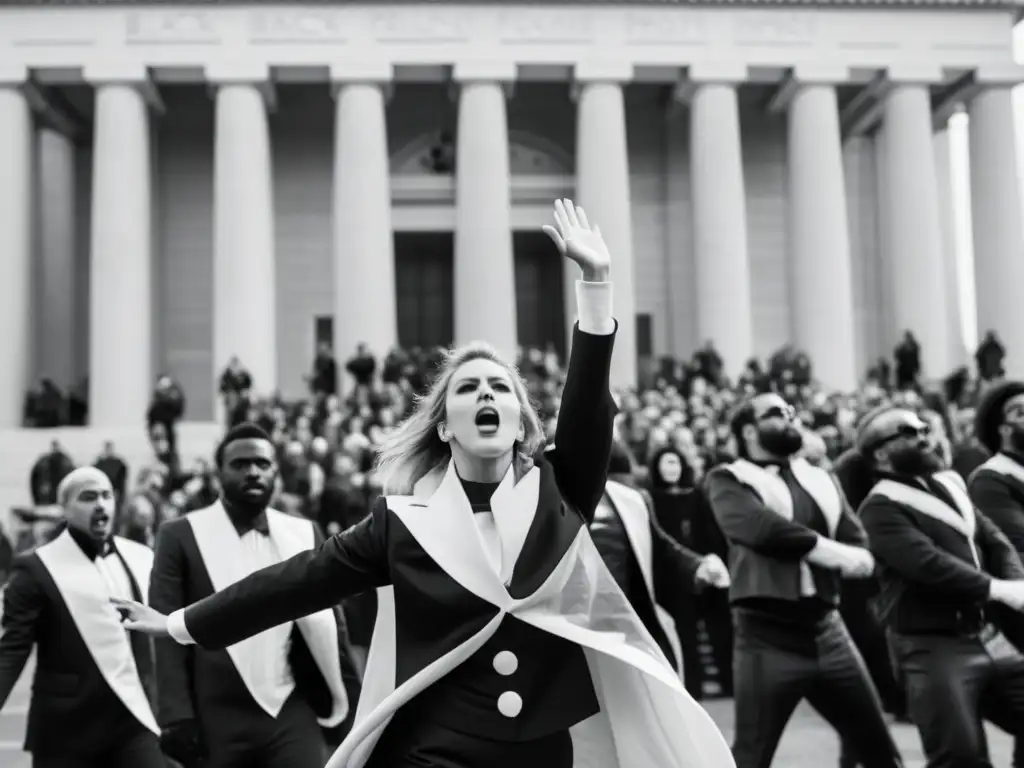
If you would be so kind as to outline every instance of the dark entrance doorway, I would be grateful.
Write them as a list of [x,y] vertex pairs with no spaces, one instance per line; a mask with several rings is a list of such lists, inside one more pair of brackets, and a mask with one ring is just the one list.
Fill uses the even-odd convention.
[[406,349],[417,347],[426,349],[438,346],[450,347],[454,334],[453,255],[454,251],[454,235],[450,232],[396,232],[394,236],[399,344]]
[[517,333],[519,346],[545,348],[549,343],[553,345],[561,360],[565,361],[566,343],[566,323],[564,309],[563,280],[563,260],[547,235],[536,231],[518,231],[513,234],[517,307]]

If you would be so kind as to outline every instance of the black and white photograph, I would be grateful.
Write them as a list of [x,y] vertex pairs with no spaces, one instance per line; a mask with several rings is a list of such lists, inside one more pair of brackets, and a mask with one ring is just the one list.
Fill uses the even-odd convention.
[[3,0],[0,20],[0,768],[1024,768],[1024,0]]

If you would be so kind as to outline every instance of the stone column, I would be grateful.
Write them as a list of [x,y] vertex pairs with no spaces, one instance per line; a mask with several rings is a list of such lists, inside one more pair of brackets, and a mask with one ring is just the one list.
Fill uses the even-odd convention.
[[935,154],[936,176],[939,198],[942,244],[942,260],[945,283],[948,356],[950,366],[964,365],[968,360],[966,347],[964,346],[959,286],[957,244],[956,209],[953,184],[951,135],[952,125],[946,124],[935,132],[933,142]]
[[811,357],[816,377],[832,389],[851,392],[856,385],[854,318],[850,245],[841,141],[836,93],[833,85],[806,77],[794,94],[788,108],[789,214],[791,259],[790,264],[790,297],[792,309],[792,334],[796,344]]
[[149,107],[143,91],[147,86],[143,69],[86,70],[86,79],[96,85],[95,102],[91,227],[89,422],[98,427],[138,426],[147,409],[154,383],[152,365],[152,295],[151,180]]
[[690,104],[690,145],[694,244],[699,344],[712,340],[724,360],[726,374],[736,376],[753,353],[753,317],[740,125],[736,88],[744,73],[706,73],[690,71],[696,81]]
[[456,156],[456,219],[454,273],[454,304],[455,344],[464,344],[473,340],[487,341],[509,359],[514,359],[517,337],[515,279],[511,224],[509,153],[505,85],[514,79],[514,66],[488,63],[455,67],[455,76],[459,84],[458,118]]
[[[637,348],[631,201],[626,122],[622,84],[632,73],[596,72],[578,71],[577,97],[576,202],[583,207],[591,224],[599,226],[612,257],[611,279],[614,284],[614,314],[618,324],[610,376],[612,388],[635,387],[637,383]],[[567,305],[567,315],[575,322],[575,281],[581,278],[581,270],[566,258],[567,295],[572,290],[572,302]]]
[[42,375],[50,378],[66,390],[76,385],[74,370],[76,309],[75,270],[76,257],[75,170],[75,145],[70,138],[50,128],[42,128],[38,134],[38,157],[39,179],[37,198],[39,202],[39,241],[41,274],[38,340],[41,359],[38,367]]
[[895,83],[885,100],[886,153],[885,176],[889,190],[887,269],[891,282],[897,338],[890,340],[894,346],[908,329],[912,331],[921,346],[922,377],[939,377],[948,374],[948,326],[946,320],[946,290],[942,251],[941,219],[933,143],[931,106],[928,86],[920,83]]
[[267,115],[269,73],[266,68],[208,68],[207,79],[216,86],[214,149],[214,215],[213,284],[214,320],[213,360],[215,380],[234,355],[251,374],[255,391],[269,393],[277,388],[277,332],[274,218],[270,139]]
[[33,185],[33,121],[30,107],[20,87],[26,72],[0,73],[0,199],[0,286],[5,290],[0,306],[0,361],[0,428],[13,428],[21,426],[26,392],[29,384],[30,346],[33,283],[32,278],[32,226],[31,205]]
[[360,342],[366,342],[379,361],[397,342],[397,321],[394,240],[392,231],[390,175],[385,114],[385,89],[391,77],[390,67],[381,67],[381,72],[368,72],[364,66],[337,68],[332,74],[336,86],[333,226],[334,270],[334,353],[342,368]]
[[997,333],[1006,349],[1005,367],[1009,376],[1024,376],[1024,329],[1021,311],[1021,290],[1024,285],[1024,233],[1021,222],[1022,206],[1011,85],[997,83],[984,88],[968,103],[971,188],[975,276],[979,341],[991,329]]

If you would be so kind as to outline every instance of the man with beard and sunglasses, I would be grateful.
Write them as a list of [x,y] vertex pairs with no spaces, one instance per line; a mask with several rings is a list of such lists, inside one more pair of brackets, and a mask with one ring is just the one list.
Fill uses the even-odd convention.
[[896,768],[903,764],[889,732],[877,694],[838,613],[840,578],[868,578],[875,564],[866,547],[865,535],[832,474],[797,457],[803,441],[793,410],[779,395],[762,393],[742,403],[730,420],[739,459],[712,471],[707,478],[708,494],[714,515],[729,542],[730,596],[735,627],[734,674],[736,724],[733,751],[737,768],[769,768],[786,725],[799,703],[806,698],[856,752],[864,768]]
[[894,660],[907,691],[908,714],[918,729],[929,768],[992,768],[981,719],[986,718],[1019,740],[1024,734],[1024,659],[996,627],[1003,615],[1018,620],[1024,605],[1024,568],[1012,544],[981,510],[976,509],[959,474],[942,468],[926,425],[915,413],[901,408],[880,408],[864,417],[857,434],[857,452],[871,471],[874,485],[861,506],[860,515],[879,567],[880,593],[875,604],[887,629]]
[[[163,751],[187,768],[201,764],[206,768],[322,768],[327,756],[322,728],[335,728],[345,720],[350,709],[344,678],[351,677],[346,633],[339,609],[329,609],[277,627],[223,650],[211,651],[165,639],[156,639],[159,709]],[[265,430],[248,422],[230,429],[214,455],[222,496],[215,504],[164,524],[158,533],[149,596],[151,606],[166,614],[220,591],[255,571],[320,545],[324,538],[312,522],[268,508],[278,473],[274,446]]]

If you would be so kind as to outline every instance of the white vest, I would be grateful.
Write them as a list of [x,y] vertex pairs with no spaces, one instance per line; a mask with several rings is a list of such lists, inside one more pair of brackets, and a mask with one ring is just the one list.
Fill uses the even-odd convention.
[[[208,507],[185,516],[190,525],[205,567],[215,591],[220,591],[249,575],[245,565],[242,543],[223,506],[218,502]],[[332,727],[342,722],[347,716],[349,706],[341,675],[338,628],[333,612],[329,609],[301,618],[295,622],[331,692],[333,703],[331,716],[320,721],[322,726]],[[257,634],[226,649],[241,678],[255,701],[272,717],[277,717],[290,689],[268,680],[254,672],[260,660],[256,656],[266,647]],[[314,527],[310,521],[269,509],[266,513],[270,539],[281,561],[315,547]]]
[[977,527],[974,506],[968,495],[964,481],[955,471],[947,470],[934,474],[933,478],[939,481],[956,503],[956,510],[943,501],[927,491],[891,480],[881,480],[872,489],[868,497],[877,495],[911,508],[956,530],[967,540],[975,565],[980,567],[980,560],[974,539]]
[[[828,472],[813,465],[801,458],[791,459],[790,467],[795,478],[799,484],[817,504],[825,519],[829,538],[834,538],[842,515],[844,503],[836,483]],[[752,489],[762,501],[767,509],[790,521],[793,520],[793,500],[788,487],[779,475],[744,459],[739,459],[724,467],[740,482]],[[815,594],[813,575],[807,563],[801,563],[801,595],[808,596]]]
[[636,558],[659,623],[667,638],[676,660],[676,667],[681,677],[683,673],[682,653],[675,622],[670,613],[660,606],[656,601],[653,577],[653,545],[650,520],[650,513],[643,495],[634,489],[614,481],[607,481],[606,492],[621,520],[633,552]]
[[[38,548],[35,553],[52,578],[94,662],[111,689],[140,723],[155,734],[160,732],[139,675],[128,634],[122,624],[119,613],[109,601],[111,595],[110,588],[96,564],[87,557],[66,529],[52,541]],[[144,600],[148,592],[153,553],[146,546],[115,536],[114,542],[137,584]]]

